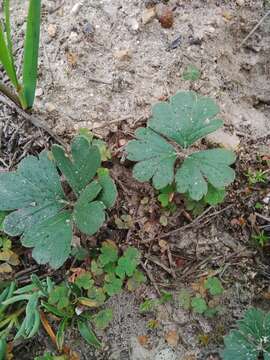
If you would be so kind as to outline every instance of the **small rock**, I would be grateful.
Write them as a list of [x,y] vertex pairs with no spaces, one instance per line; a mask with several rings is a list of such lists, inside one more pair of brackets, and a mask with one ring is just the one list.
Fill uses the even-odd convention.
[[74,44],[79,42],[80,40],[80,38],[78,34],[74,31],[72,31],[69,36],[69,41]]
[[143,25],[144,25],[152,21],[156,16],[156,8],[154,7],[150,7],[152,8],[148,8],[143,11],[142,16],[142,21]]
[[43,89],[41,88],[37,88],[35,93],[36,97],[41,97],[43,94]]
[[174,20],[174,16],[173,12],[169,7],[162,4],[160,4],[156,9],[157,13],[157,17],[160,23],[163,28],[170,28],[173,26]]
[[264,197],[262,201],[263,201],[264,204],[268,205],[270,201],[270,193],[265,197]]
[[245,0],[236,0],[237,5],[241,7],[245,5]]
[[80,2],[76,3],[72,8],[70,13],[72,14],[70,15],[77,15],[79,12],[82,5],[82,3]]
[[127,19],[126,23],[130,30],[135,31],[137,31],[139,28],[139,24],[136,18],[130,18],[128,19]]
[[57,26],[54,24],[49,24],[47,29],[48,35],[52,38],[54,38],[56,35],[57,30]]
[[239,138],[236,134],[230,134],[221,129],[218,129],[218,130],[211,134],[207,135],[206,140],[211,144],[217,144],[227,149],[235,151],[239,148],[240,143],[240,139]]
[[49,102],[45,104],[45,109],[50,113],[56,110],[56,108],[54,104],[50,102]]
[[131,59],[132,55],[132,53],[130,49],[124,49],[122,50],[116,51],[114,54],[114,56],[117,60],[122,61],[127,61]]
[[227,123],[233,125],[237,130],[242,132],[248,127],[250,131],[251,135],[253,139],[257,139],[261,137],[270,132],[270,123],[268,118],[264,114],[264,113],[252,107],[246,103],[233,103],[231,100],[223,104],[224,112],[224,117]]

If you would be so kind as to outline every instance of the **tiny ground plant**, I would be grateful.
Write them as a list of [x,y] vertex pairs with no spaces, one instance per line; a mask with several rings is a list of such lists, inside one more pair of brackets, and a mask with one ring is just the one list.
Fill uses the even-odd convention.
[[186,310],[191,310],[195,313],[203,315],[207,317],[212,317],[217,315],[223,312],[223,308],[219,304],[218,298],[224,293],[224,289],[220,281],[217,277],[209,277],[206,279],[204,279],[202,284],[200,284],[200,292],[196,292],[195,295],[188,289],[182,289],[179,294],[179,301],[180,305]]
[[267,181],[267,176],[266,172],[261,170],[257,170],[254,172],[250,171],[252,170],[247,170],[249,171],[244,175],[247,177],[249,185],[254,185],[258,183],[266,183]]
[[266,360],[270,360],[270,313],[266,313],[256,308],[250,308],[245,314],[242,320],[237,321],[237,329],[231,331],[228,335],[224,337],[225,348],[220,354],[223,360],[256,360],[261,359]]
[[38,58],[39,46],[40,25],[41,11],[41,0],[30,0],[29,3],[25,41],[24,48],[24,55],[22,75],[22,82],[19,81],[15,66],[13,55],[13,50],[10,19],[10,9],[9,0],[3,0],[4,16],[4,25],[3,27],[0,21],[0,60],[10,80],[16,91],[17,95],[11,93],[5,85],[0,83],[0,90],[21,106],[24,110],[33,107],[37,78]]
[[252,240],[254,240],[255,244],[261,247],[262,247],[266,246],[269,242],[270,239],[268,235],[263,231],[260,232],[256,235],[252,235]]
[[[19,165],[16,172],[0,173],[0,210],[10,212],[5,218],[3,224],[3,231],[10,236],[21,236],[21,241],[24,246],[34,248],[32,254],[34,259],[41,264],[49,263],[52,268],[59,268],[69,256],[71,251],[72,231],[75,226],[83,233],[89,235],[95,234],[105,221],[105,210],[113,206],[115,202],[117,194],[116,186],[111,178],[107,169],[101,167],[101,155],[98,147],[94,145],[86,136],[77,136],[74,140],[71,147],[72,159],[70,159],[61,146],[56,145],[52,146],[52,153],[44,150],[39,157],[27,156]],[[61,171],[72,191],[69,199],[65,194],[61,185],[61,180],[57,168]]]
[[89,268],[74,268],[68,280],[56,285],[49,277],[41,282],[36,275],[31,276],[32,284],[17,289],[14,281],[4,289],[0,296],[0,338],[4,350],[6,342],[16,328],[15,338],[30,338],[36,335],[47,314],[52,314],[57,320],[57,332],[55,337],[57,349],[60,353],[64,350],[65,331],[72,322],[77,327],[81,335],[88,344],[98,348],[102,346],[93,329],[101,330],[105,329],[113,318],[112,310],[103,306],[108,298],[121,292],[125,285],[131,292],[139,287],[146,279],[142,272],[137,269],[140,262],[140,254],[138,250],[132,247],[128,247],[121,256],[115,242],[107,241],[102,244],[99,255],[92,259]]
[[[187,92],[180,92],[170,98],[170,102],[161,102],[153,105],[152,117],[148,122],[147,127],[137,129],[135,133],[136,140],[130,141],[126,148],[128,160],[139,162],[133,168],[133,175],[137,180],[142,182],[152,180],[154,187],[159,190],[175,182],[177,191],[187,195],[191,200],[199,201],[210,192],[216,194],[224,193],[224,188],[234,181],[235,173],[231,166],[235,161],[235,156],[233,152],[225,149],[210,149],[191,153],[188,148],[198,140],[220,128],[224,123],[216,117],[219,111],[218,107],[212,99],[200,96],[192,91]],[[180,160],[180,166],[175,167],[175,163]]]

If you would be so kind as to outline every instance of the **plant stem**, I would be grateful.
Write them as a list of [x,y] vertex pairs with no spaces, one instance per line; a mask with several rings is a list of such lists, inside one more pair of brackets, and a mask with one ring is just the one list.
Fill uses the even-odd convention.
[[3,84],[0,83],[0,92],[1,92],[11,100],[19,106],[21,107],[21,102],[19,97],[11,91],[8,87]]

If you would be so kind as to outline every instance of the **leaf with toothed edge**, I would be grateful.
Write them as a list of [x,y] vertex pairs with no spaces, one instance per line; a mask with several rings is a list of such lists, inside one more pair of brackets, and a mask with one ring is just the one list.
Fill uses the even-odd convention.
[[126,150],[128,154],[127,159],[134,161],[138,161],[133,170],[133,176],[139,181],[143,182],[153,179],[153,184],[156,189],[161,189],[172,183],[174,178],[174,165],[177,157],[176,152],[173,146],[169,144],[166,140],[149,128],[138,128],[135,133],[137,140],[133,140],[128,143]]
[[263,360],[270,360],[270,313],[266,313],[259,309],[253,308],[249,308],[246,312],[243,318],[237,322],[237,329],[232,330],[228,335],[224,337],[224,341],[225,347],[220,354],[223,360],[257,360],[260,354],[263,354]]
[[72,144],[72,160],[69,159],[62,147],[58,145],[54,145],[52,148],[52,152],[58,168],[59,168],[66,178],[67,181],[78,197],[79,193],[86,187],[96,174],[97,170],[101,164],[101,158],[100,153],[98,147],[91,145],[87,139],[83,136],[77,136],[74,140]]
[[215,188],[219,189],[223,188],[233,182],[235,177],[235,171],[228,166],[234,163],[235,159],[234,153],[228,150],[222,149],[212,149],[194,153],[186,158],[181,166],[177,171],[175,178],[178,193],[184,193],[188,192],[190,197],[194,200],[200,200],[203,196],[207,194],[208,188],[207,181]]
[[26,229],[34,224],[39,223],[57,214],[65,205],[66,201],[56,169],[54,165],[48,158],[48,154],[45,150],[38,158],[31,156],[27,157],[20,163],[16,172],[4,173],[0,173],[0,209],[10,211],[18,209],[17,211],[13,212],[6,216],[3,225],[3,231],[12,236],[17,236],[22,234]]
[[215,117],[219,112],[219,108],[215,102],[211,98],[203,97],[192,91],[186,92],[179,92],[174,96],[171,97],[169,102],[161,102],[154,105],[152,112],[152,117],[148,122],[148,127],[174,141],[184,148],[186,148],[193,144],[194,142],[210,133],[212,133],[223,125],[223,121]]
[[71,248],[72,233],[71,214],[66,211],[62,211],[62,212],[48,219],[40,224],[36,224],[26,231],[24,233],[21,239],[22,245],[26,247],[33,247],[32,257],[40,264],[44,264],[49,263],[52,268],[57,269],[63,264],[70,254]]

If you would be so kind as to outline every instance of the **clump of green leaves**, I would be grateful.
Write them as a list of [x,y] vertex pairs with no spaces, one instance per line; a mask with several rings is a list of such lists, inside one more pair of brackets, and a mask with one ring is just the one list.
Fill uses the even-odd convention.
[[267,181],[267,175],[265,171],[261,170],[257,170],[253,172],[251,170],[247,170],[249,171],[244,175],[247,177],[249,185],[254,185],[258,183],[266,183]]
[[181,290],[179,294],[179,302],[182,307],[186,310],[191,310],[196,313],[201,314],[208,317],[212,317],[219,314],[223,311],[222,306],[218,305],[216,300],[224,293],[224,289],[220,281],[217,277],[209,277],[203,281],[201,292],[193,293],[190,290],[186,289]]
[[259,359],[270,360],[270,313],[266,313],[259,309],[251,308],[246,311],[244,317],[237,322],[237,328],[231,331],[228,335],[224,337],[225,349],[220,354],[223,360],[257,360]]
[[263,231],[260,232],[256,235],[252,235],[252,239],[254,240],[255,244],[256,244],[261,247],[262,247],[266,246],[269,242],[270,239],[268,235]]
[[41,0],[29,0],[29,6],[27,20],[27,24],[24,48],[24,57],[22,75],[22,81],[19,81],[14,62],[10,18],[10,9],[9,0],[3,0],[4,16],[4,25],[3,27],[0,21],[0,60],[10,80],[16,91],[17,95],[11,94],[4,84],[0,84],[0,90],[17,102],[21,105],[23,109],[31,108],[33,106],[37,79],[38,58],[39,46],[40,25],[41,11]]
[[164,291],[162,291],[161,294],[160,298],[151,299],[147,299],[142,303],[140,305],[139,309],[141,313],[144,313],[151,312],[155,311],[158,306],[173,301],[173,297],[171,293]]
[[[128,159],[137,162],[133,170],[134,177],[141,182],[152,180],[154,186],[158,191],[175,182],[177,192],[185,194],[192,200],[198,201],[208,194],[210,186],[217,192],[223,194],[225,187],[234,181],[235,173],[231,166],[235,161],[235,156],[233,152],[225,149],[212,149],[190,153],[188,149],[198,140],[218,129],[223,125],[223,121],[216,117],[219,111],[218,107],[212,99],[200,96],[193,91],[181,92],[170,98],[170,102],[161,102],[153,105],[152,117],[148,122],[147,127],[137,129],[135,133],[136,140],[130,141],[126,148]],[[180,165],[175,165],[180,159]]]
[[13,282],[4,289],[0,296],[0,337],[3,349],[5,344],[13,329],[18,329],[15,338],[31,338],[37,333],[40,327],[40,311],[50,314],[53,314],[58,323],[56,337],[57,349],[61,352],[63,348],[66,329],[71,323],[75,325],[87,343],[97,348],[103,346],[94,333],[94,329],[101,330],[105,329],[113,318],[113,311],[108,308],[102,308],[108,298],[121,292],[122,288],[126,285],[128,290],[132,291],[139,287],[146,279],[144,275],[138,268],[140,261],[140,254],[138,250],[129,246],[120,257],[118,247],[113,242],[108,240],[102,244],[99,255],[92,259],[90,266],[86,269],[78,268],[68,280],[56,285],[48,276],[46,280],[40,281],[36,275],[31,276],[32,284],[16,289],[16,284]]
[[195,66],[191,64],[187,66],[183,74],[183,79],[185,80],[194,81],[199,80],[199,79],[201,75],[201,71]]
[[[51,153],[43,151],[38,158],[29,156],[22,160],[16,172],[0,173],[0,210],[11,211],[5,218],[3,225],[3,231],[11,236],[21,236],[21,241],[24,246],[33,248],[33,257],[38,263],[43,264],[49,263],[51,267],[58,268],[65,262],[71,251],[72,230],[75,226],[83,233],[89,235],[95,234],[105,221],[106,214],[105,210],[113,206],[115,202],[117,194],[116,186],[111,178],[107,169],[101,167],[101,155],[98,147],[83,136],[77,136],[74,140],[71,147],[72,159],[67,155],[61,146],[53,145]],[[76,200],[69,199],[62,189],[60,177],[57,168],[61,171],[71,189]]]

